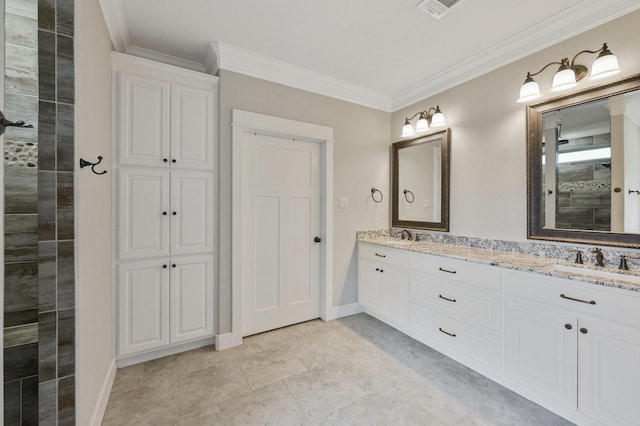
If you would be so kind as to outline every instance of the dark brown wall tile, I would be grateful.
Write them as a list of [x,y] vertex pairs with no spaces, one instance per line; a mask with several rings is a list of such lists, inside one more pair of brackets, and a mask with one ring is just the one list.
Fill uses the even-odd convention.
[[55,0],[38,0],[38,28],[50,31],[55,31],[56,15],[55,4]]
[[56,312],[47,312],[39,315],[39,328],[38,339],[39,349],[38,372],[40,382],[45,382],[56,378],[58,353],[57,330],[58,324]]
[[57,240],[69,240],[74,238],[74,173],[58,172],[57,175]]
[[41,172],[38,172],[38,210],[39,232],[39,241],[46,241],[55,240],[56,236],[56,199],[57,187],[56,183],[57,177],[57,172]]
[[57,304],[58,310],[75,308],[75,287],[74,264],[74,241],[65,241],[63,242],[58,242],[57,281]]
[[39,281],[39,312],[45,312],[55,310],[57,305],[57,243],[53,241],[47,242],[40,242],[38,251],[39,257],[38,277]]
[[33,323],[38,322],[38,309],[29,309],[25,310],[6,312],[4,314],[4,326],[9,327]]
[[4,425],[20,425],[21,407],[21,384],[20,380],[16,380],[4,383]]
[[73,36],[74,34],[74,0],[57,0],[57,32],[64,35]]
[[46,382],[39,382],[39,424],[44,425],[55,425],[57,417],[57,394],[58,380],[54,379]]
[[58,311],[58,377],[63,377],[75,374],[75,367],[74,363],[75,357],[75,338],[74,334],[75,328],[75,313],[74,309],[64,310]]
[[26,310],[38,307],[38,291],[37,262],[24,262],[24,263],[5,264],[5,298],[4,302],[5,308],[5,312]]
[[69,376],[59,380],[58,385],[58,426],[75,426],[75,376]]
[[49,101],[56,101],[56,35],[47,31],[40,30],[38,33],[38,46],[39,82],[39,97],[40,101],[46,100]]
[[38,218],[37,214],[19,214],[17,215],[5,215],[5,233],[4,237],[5,263],[16,262],[36,261],[38,257]]
[[27,377],[38,375],[38,343],[33,343],[31,344],[4,348],[4,380],[9,381]]
[[74,109],[73,105],[61,104],[57,104],[57,117],[56,136],[57,158],[57,170],[73,172],[75,164],[74,153]]
[[52,171],[56,170],[56,104],[48,101],[41,101],[39,104],[39,116],[38,139],[38,168],[42,171]]
[[57,65],[56,69],[57,77],[56,81],[57,91],[57,102],[74,104],[74,53],[73,38],[62,35],[57,35]]
[[38,409],[38,377],[30,377],[22,380],[22,425],[38,425],[39,416]]

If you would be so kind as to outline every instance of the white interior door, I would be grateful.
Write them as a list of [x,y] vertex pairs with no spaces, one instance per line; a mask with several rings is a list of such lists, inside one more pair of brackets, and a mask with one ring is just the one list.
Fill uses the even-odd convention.
[[313,240],[320,235],[320,189],[321,167],[320,144],[315,143],[249,133],[245,133],[243,140],[243,182],[241,190],[245,206],[243,218],[242,246],[246,248],[243,260],[243,335],[245,336],[319,317],[320,243]]

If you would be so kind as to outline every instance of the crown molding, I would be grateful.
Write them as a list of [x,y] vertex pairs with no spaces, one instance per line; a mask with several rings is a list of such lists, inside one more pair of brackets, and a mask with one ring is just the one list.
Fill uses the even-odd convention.
[[188,60],[181,58],[165,54],[155,51],[134,46],[129,46],[126,50],[127,54],[171,65],[178,67],[200,72],[205,73],[207,72],[207,68],[202,63]]
[[385,111],[390,113],[390,96],[384,93],[358,86],[348,82],[321,74],[314,71],[262,55],[258,53],[219,42],[212,42],[209,49],[216,55],[218,68],[242,74],[326,96]]
[[408,106],[525,57],[640,8],[640,4],[615,8],[619,0],[584,0],[555,15],[532,26],[527,29],[488,48],[442,71],[392,94],[391,110],[395,111]]
[[114,49],[119,52],[125,53],[130,44],[130,39],[122,0],[99,0],[99,2],[108,30]]

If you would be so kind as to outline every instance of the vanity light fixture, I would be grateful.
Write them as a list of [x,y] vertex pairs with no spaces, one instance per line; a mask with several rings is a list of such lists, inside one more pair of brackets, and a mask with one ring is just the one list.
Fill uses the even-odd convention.
[[[416,133],[425,132],[431,127],[442,127],[446,125],[443,113],[441,111],[438,104],[435,108],[433,107],[423,111],[419,111],[409,118],[405,118],[405,122],[402,129],[402,137],[408,137],[412,136]],[[415,130],[409,121],[419,115],[419,119],[416,123]]]
[[525,103],[538,98],[542,96],[538,83],[533,78],[552,65],[560,65],[553,78],[551,91],[562,91],[573,87],[587,75],[588,69],[586,66],[575,63],[577,57],[584,53],[599,54],[592,65],[590,79],[594,80],[605,78],[620,72],[617,58],[608,48],[607,43],[603,43],[602,49],[594,50],[584,50],[577,53],[570,62],[568,58],[563,59],[559,62],[552,62],[546,65],[536,73],[527,73],[527,76],[520,90],[520,96],[517,103]]

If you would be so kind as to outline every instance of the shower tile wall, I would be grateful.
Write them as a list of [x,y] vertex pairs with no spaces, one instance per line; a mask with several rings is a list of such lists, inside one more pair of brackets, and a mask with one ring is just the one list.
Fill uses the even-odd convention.
[[4,236],[5,245],[4,358],[5,425],[38,424],[38,316],[39,298],[38,275],[38,147],[37,143],[38,101],[38,63],[37,6],[35,2],[17,4],[9,0],[6,3],[5,24],[5,116],[12,121],[21,120],[34,125],[34,129],[7,128],[5,133],[4,160],[5,187]]
[[38,0],[39,89],[39,140],[38,179],[39,312],[39,419],[42,424],[75,425],[75,347],[74,206],[74,40],[74,0]]
[[[34,129],[8,128],[5,134],[5,361],[5,408],[4,419],[6,425],[31,424],[75,425],[75,348],[74,207],[74,53],[73,48],[74,0],[6,0],[5,25],[6,34],[5,111],[7,118],[34,124]],[[23,13],[25,4],[33,7],[32,13]]]

